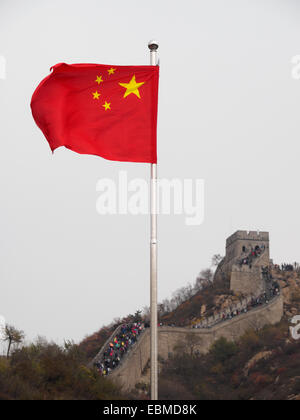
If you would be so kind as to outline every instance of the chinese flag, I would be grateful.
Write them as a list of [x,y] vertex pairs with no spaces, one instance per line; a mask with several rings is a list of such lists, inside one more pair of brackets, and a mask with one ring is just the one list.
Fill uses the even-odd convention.
[[74,64],[70,65],[62,63],[51,68],[51,74],[42,81],[34,92],[31,102],[32,113],[35,121],[44,134],[52,151],[61,146],[65,147],[79,153],[97,155],[110,160],[123,161],[156,163],[157,159],[156,147],[157,127],[158,87],[159,70],[158,66],[117,66],[90,64]]

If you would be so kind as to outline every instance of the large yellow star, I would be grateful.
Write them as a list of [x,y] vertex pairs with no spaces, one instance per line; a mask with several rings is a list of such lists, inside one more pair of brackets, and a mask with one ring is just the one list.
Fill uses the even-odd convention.
[[99,86],[101,82],[103,82],[102,76],[100,75],[101,76],[97,76],[95,82],[99,84]]
[[106,102],[102,105],[105,109],[106,112],[109,108],[110,111],[111,109],[110,107],[111,103],[108,103],[105,101]]
[[131,93],[135,94],[138,98],[140,98],[140,94],[138,88],[144,84],[145,82],[136,83],[135,74],[130,81],[129,83],[120,83],[118,84],[125,88],[126,88],[126,90],[124,94],[124,98],[131,94]]

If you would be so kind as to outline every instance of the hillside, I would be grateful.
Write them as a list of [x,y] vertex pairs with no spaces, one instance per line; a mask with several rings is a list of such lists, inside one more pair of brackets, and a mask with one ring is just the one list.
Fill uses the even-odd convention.
[[218,288],[213,284],[208,285],[189,299],[181,304],[173,311],[165,314],[160,317],[160,320],[163,325],[174,325],[182,327],[190,326],[203,318],[208,317],[219,311],[237,303],[242,296],[243,295],[236,295],[228,290]]
[[[284,300],[284,316],[279,325],[273,326],[267,325],[260,331],[255,323],[251,324],[252,331],[249,331],[234,344],[223,339],[218,340],[212,347],[207,355],[202,356],[194,351],[195,342],[186,340],[181,343],[171,357],[160,360],[160,398],[171,399],[181,399],[184,394],[186,398],[199,399],[247,399],[251,396],[255,399],[269,399],[267,392],[275,399],[288,399],[297,394],[298,378],[297,372],[299,348],[298,343],[293,341],[289,335],[289,322],[291,317],[296,314],[300,314],[300,277],[297,271],[282,271],[272,266],[271,274],[273,281],[281,287]],[[194,322],[232,307],[242,299],[243,295],[235,294],[213,283],[207,284],[194,295],[182,303],[174,310],[161,315],[160,322],[164,325],[191,327]],[[133,397],[140,398],[148,388],[148,373],[146,368],[141,384],[137,385],[138,389],[132,393]],[[197,388],[196,383],[205,382],[205,389],[195,392]],[[214,352],[229,356],[220,361]],[[269,371],[269,366],[277,366],[278,369]],[[282,374],[279,378],[273,376],[278,372]],[[176,335],[177,329],[171,327],[172,332]],[[267,359],[272,360],[272,365],[268,364]],[[261,385],[262,394],[258,393]],[[275,381],[277,386],[272,388]],[[130,366],[131,373],[134,366]],[[235,383],[231,385],[234,377]]]
[[[291,317],[300,313],[300,275],[296,272],[282,272],[273,268],[272,273],[280,284],[284,301],[284,317],[280,324],[273,326],[267,326],[260,331],[250,330],[239,341],[234,344],[223,339],[218,340],[207,355],[203,356],[181,352],[177,352],[174,357],[163,363],[160,382],[160,399],[177,399],[184,398],[218,400],[226,399],[245,400],[249,399],[260,400],[300,400],[300,341],[296,341],[291,338],[289,330]],[[184,304],[185,310],[189,306]]]
[[229,342],[224,339],[219,339],[212,347],[209,353],[205,356],[199,356],[186,353],[178,353],[164,364],[160,375],[159,390],[160,399],[178,400],[182,398],[204,400],[300,400],[300,342],[292,342],[289,337],[288,322],[284,321],[276,326],[266,327],[258,332],[253,330],[248,332],[236,343]]
[[31,343],[13,351],[9,359],[2,357],[0,359],[0,400],[87,400],[118,399],[122,398],[122,392],[119,387],[99,375],[96,371],[88,369],[85,365],[85,358],[78,346],[70,342],[66,343],[63,347],[53,343],[49,343],[43,339],[38,339],[35,343]]

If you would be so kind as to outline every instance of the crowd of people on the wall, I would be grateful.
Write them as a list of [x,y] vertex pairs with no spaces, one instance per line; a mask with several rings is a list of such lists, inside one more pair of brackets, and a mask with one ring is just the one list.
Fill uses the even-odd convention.
[[200,323],[192,326],[192,328],[210,328],[220,323],[234,318],[245,313],[246,313],[255,308],[269,303],[272,299],[280,294],[279,284],[275,283],[272,288],[271,288],[266,292],[255,298],[254,297],[249,301],[245,307],[224,312],[219,312],[215,317],[215,321],[209,324],[204,320]]
[[144,331],[144,326],[141,322],[135,323],[125,324],[121,326],[120,330],[108,345],[104,351],[100,360],[96,361],[94,364],[97,369],[102,376],[106,376],[110,374],[112,370],[116,368],[120,364],[121,360],[124,356],[129,350],[137,341],[140,335]]
[[[260,246],[257,245],[255,248],[251,247],[251,251],[249,252],[248,256],[244,257],[240,260],[240,265],[249,265],[251,269],[252,260],[260,256],[265,250],[265,246],[264,244]],[[246,248],[244,248],[242,253],[246,253],[247,252]]]
[[284,263],[284,264],[274,266],[276,270],[286,272],[291,272],[299,269],[299,264],[297,263],[292,264],[288,264]]

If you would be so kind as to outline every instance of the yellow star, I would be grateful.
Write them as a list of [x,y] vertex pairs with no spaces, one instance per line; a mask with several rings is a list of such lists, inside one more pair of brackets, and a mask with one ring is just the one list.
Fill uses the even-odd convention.
[[118,84],[125,88],[126,88],[126,90],[124,94],[124,98],[131,94],[131,93],[135,94],[138,98],[140,98],[140,94],[138,88],[144,84],[145,82],[136,83],[135,75],[134,75],[129,83],[120,83]]
[[111,75],[115,73],[116,69],[112,68],[107,70],[109,75]]
[[93,93],[92,92],[93,98],[93,99],[97,99],[98,100],[101,94],[97,91]]
[[101,74],[99,77],[98,75],[95,81],[97,83],[100,85],[101,81],[102,83],[103,81]]
[[106,102],[102,105],[105,109],[105,112],[107,109],[111,110],[110,106],[111,104],[112,103],[108,103],[105,101]]

